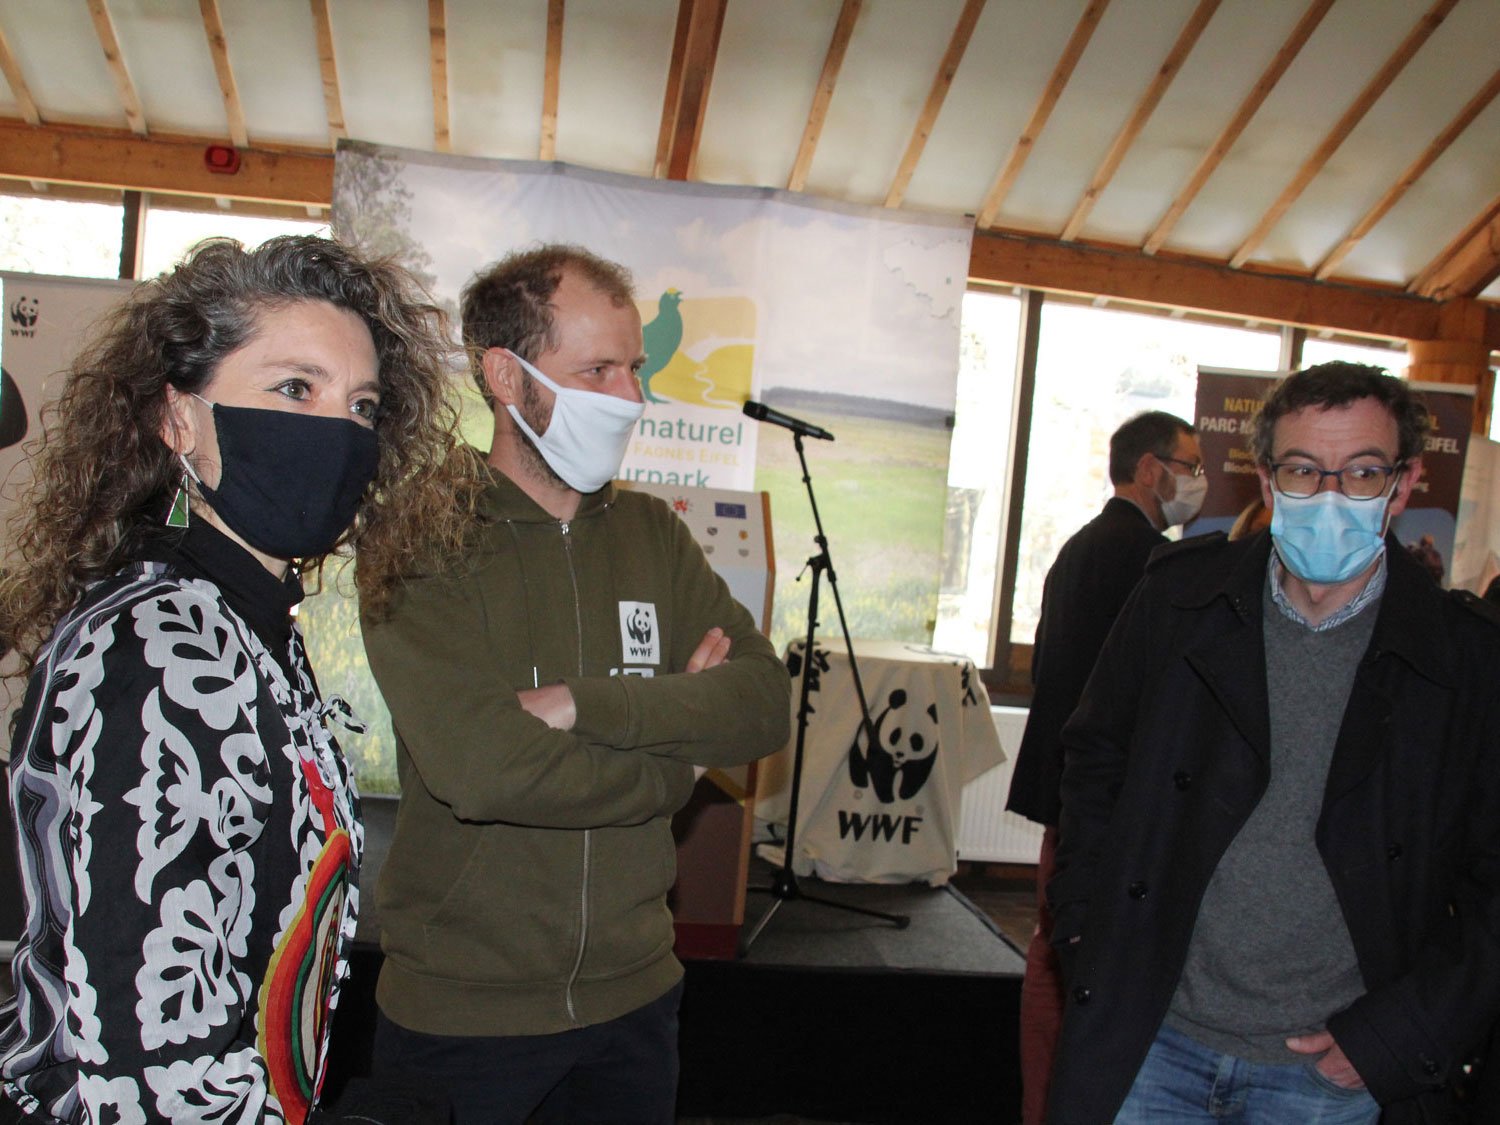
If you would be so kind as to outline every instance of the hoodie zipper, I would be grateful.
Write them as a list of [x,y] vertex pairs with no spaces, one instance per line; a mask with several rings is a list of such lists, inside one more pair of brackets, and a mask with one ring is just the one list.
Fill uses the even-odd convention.
[[[579,1021],[574,1002],[574,987],[580,974],[589,933],[589,884],[591,868],[592,833],[590,829],[584,829],[583,836],[582,875],[579,898],[580,912],[580,930],[575,960],[565,988],[565,1002],[569,1017],[576,1025]],[[582,612],[574,558],[571,543],[570,524],[566,521],[559,521],[562,540],[573,596],[577,637],[577,675],[584,675]]]

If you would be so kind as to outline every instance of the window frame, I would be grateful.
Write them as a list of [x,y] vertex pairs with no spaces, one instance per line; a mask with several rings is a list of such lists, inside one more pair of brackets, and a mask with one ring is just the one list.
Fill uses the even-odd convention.
[[[1010,641],[1019,568],[1020,536],[1035,402],[1037,363],[1040,351],[1042,311],[1048,299],[1067,302],[1104,300],[1109,304],[1145,315],[1175,316],[1221,325],[1234,320],[1256,328],[1244,318],[1150,305],[1132,301],[971,280],[970,288],[977,291],[1010,290],[1019,297],[1021,321],[1017,335],[1015,395],[1011,415],[1011,460],[1005,487],[1004,520],[1000,533],[1001,555],[997,569],[995,598],[991,615],[991,634],[988,664],[979,671],[993,705],[1029,707],[1033,690],[1030,676],[1033,644]],[[1288,371],[1300,368],[1309,329],[1288,324],[1274,326],[1280,329],[1279,370]],[[1338,333],[1335,338],[1360,339],[1347,333]]]

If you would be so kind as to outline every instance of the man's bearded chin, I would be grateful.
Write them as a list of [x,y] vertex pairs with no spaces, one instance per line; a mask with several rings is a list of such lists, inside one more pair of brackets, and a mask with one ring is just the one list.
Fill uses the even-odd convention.
[[[528,373],[523,372],[521,400],[517,408],[529,426],[538,434],[544,434],[550,424],[552,411],[548,405],[543,403],[535,381]],[[520,426],[512,424],[520,444],[522,455],[537,479],[546,484],[566,488],[572,488],[553,469],[543,456],[530,436]]]

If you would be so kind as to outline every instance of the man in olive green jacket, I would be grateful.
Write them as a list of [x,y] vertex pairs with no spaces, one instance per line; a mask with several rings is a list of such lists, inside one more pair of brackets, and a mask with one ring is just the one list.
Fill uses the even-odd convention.
[[391,848],[377,888],[386,957],[378,988],[377,1066],[417,1072],[448,1091],[459,1122],[672,1121],[677,1077],[676,1015],[681,979],[665,897],[676,875],[669,818],[686,800],[702,768],[743,763],[781,748],[788,734],[789,679],[774,651],[708,564],[683,523],[660,500],[610,484],[641,408],[642,328],[625,271],[574,247],[549,246],[512,256],[474,278],[463,293],[464,335],[481,388],[495,411],[494,439],[473,544],[461,567],[409,582],[386,618],[365,624],[366,651],[395,721],[402,798]]

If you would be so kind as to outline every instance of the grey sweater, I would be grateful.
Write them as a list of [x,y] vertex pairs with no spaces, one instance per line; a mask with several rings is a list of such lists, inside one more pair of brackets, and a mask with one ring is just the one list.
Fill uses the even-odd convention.
[[1328,772],[1358,663],[1368,647],[1378,609],[1378,598],[1347,621],[1319,632],[1288,618],[1274,603],[1269,590],[1262,601],[1270,720],[1270,778],[1267,790],[1218,865],[1201,903],[1185,966],[1165,1022],[1207,1047],[1256,1062],[1289,1063],[1302,1059],[1284,1045],[1286,1037],[1323,1029],[1326,1019],[1365,992],[1345,920],[1314,840]]

